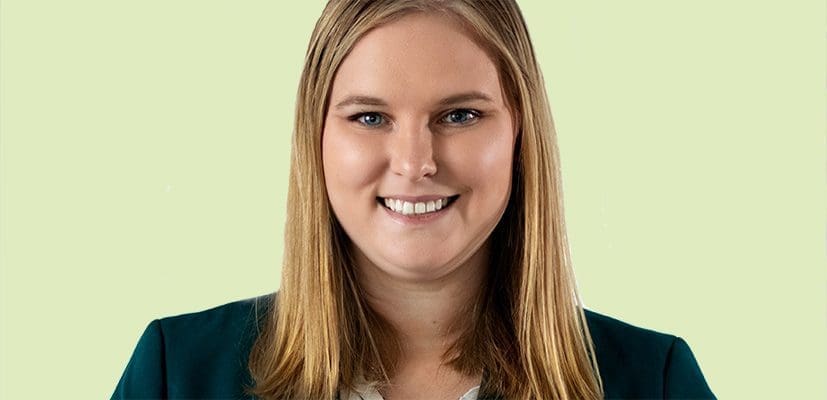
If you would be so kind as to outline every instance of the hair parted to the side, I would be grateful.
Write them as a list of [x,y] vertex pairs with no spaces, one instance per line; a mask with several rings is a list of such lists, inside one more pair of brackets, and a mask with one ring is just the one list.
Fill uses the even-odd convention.
[[520,129],[514,157],[511,196],[503,217],[491,235],[492,247],[503,251],[492,252],[487,280],[475,304],[469,305],[470,324],[445,358],[456,369],[467,374],[486,372],[486,384],[481,394],[499,394],[509,399],[597,399],[603,396],[594,348],[576,288],[565,230],[558,152],[554,128],[543,81],[522,14],[514,0],[329,0],[312,33],[298,91],[289,183],[282,282],[277,298],[279,306],[271,308],[250,354],[249,369],[255,385],[248,392],[262,399],[334,399],[339,388],[350,387],[360,378],[382,384],[393,372],[400,349],[393,328],[367,305],[356,282],[348,239],[332,212],[325,188],[320,140],[335,72],[356,42],[368,31],[413,12],[434,12],[450,15],[463,25],[497,65],[505,97]]

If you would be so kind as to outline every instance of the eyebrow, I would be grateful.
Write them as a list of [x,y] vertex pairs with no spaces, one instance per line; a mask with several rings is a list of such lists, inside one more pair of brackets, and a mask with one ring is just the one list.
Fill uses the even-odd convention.
[[[446,106],[471,101],[475,101],[494,102],[488,95],[478,91],[472,91],[453,95],[452,95],[442,99],[437,103],[441,106]],[[340,109],[348,106],[355,105],[384,106],[389,104],[380,98],[370,96],[358,95],[353,95],[347,97],[336,105],[335,108]]]

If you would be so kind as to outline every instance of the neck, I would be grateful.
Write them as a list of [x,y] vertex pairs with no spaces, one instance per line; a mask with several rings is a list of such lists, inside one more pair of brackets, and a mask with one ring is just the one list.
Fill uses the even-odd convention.
[[364,290],[367,301],[374,310],[391,324],[399,334],[403,359],[420,361],[427,360],[440,361],[443,354],[470,322],[469,306],[474,302],[484,282],[488,263],[488,246],[487,241],[470,259],[443,275],[432,279],[398,279],[391,276],[361,256],[357,256],[358,281]]

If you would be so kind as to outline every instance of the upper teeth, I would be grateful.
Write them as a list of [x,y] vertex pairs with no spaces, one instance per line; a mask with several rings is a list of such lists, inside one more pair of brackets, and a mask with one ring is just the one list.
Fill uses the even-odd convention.
[[395,199],[385,198],[384,203],[387,207],[398,213],[405,215],[422,214],[433,212],[441,210],[448,202],[448,198],[437,199],[436,201],[420,202],[411,202]]

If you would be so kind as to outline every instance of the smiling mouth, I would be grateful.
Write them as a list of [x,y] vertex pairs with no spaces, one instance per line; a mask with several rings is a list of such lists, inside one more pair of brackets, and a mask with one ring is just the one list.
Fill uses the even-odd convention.
[[445,209],[451,205],[455,200],[459,198],[459,195],[456,195],[433,201],[421,202],[411,202],[388,198],[376,197],[377,202],[384,207],[396,213],[407,216],[414,215],[423,215],[438,212]]

